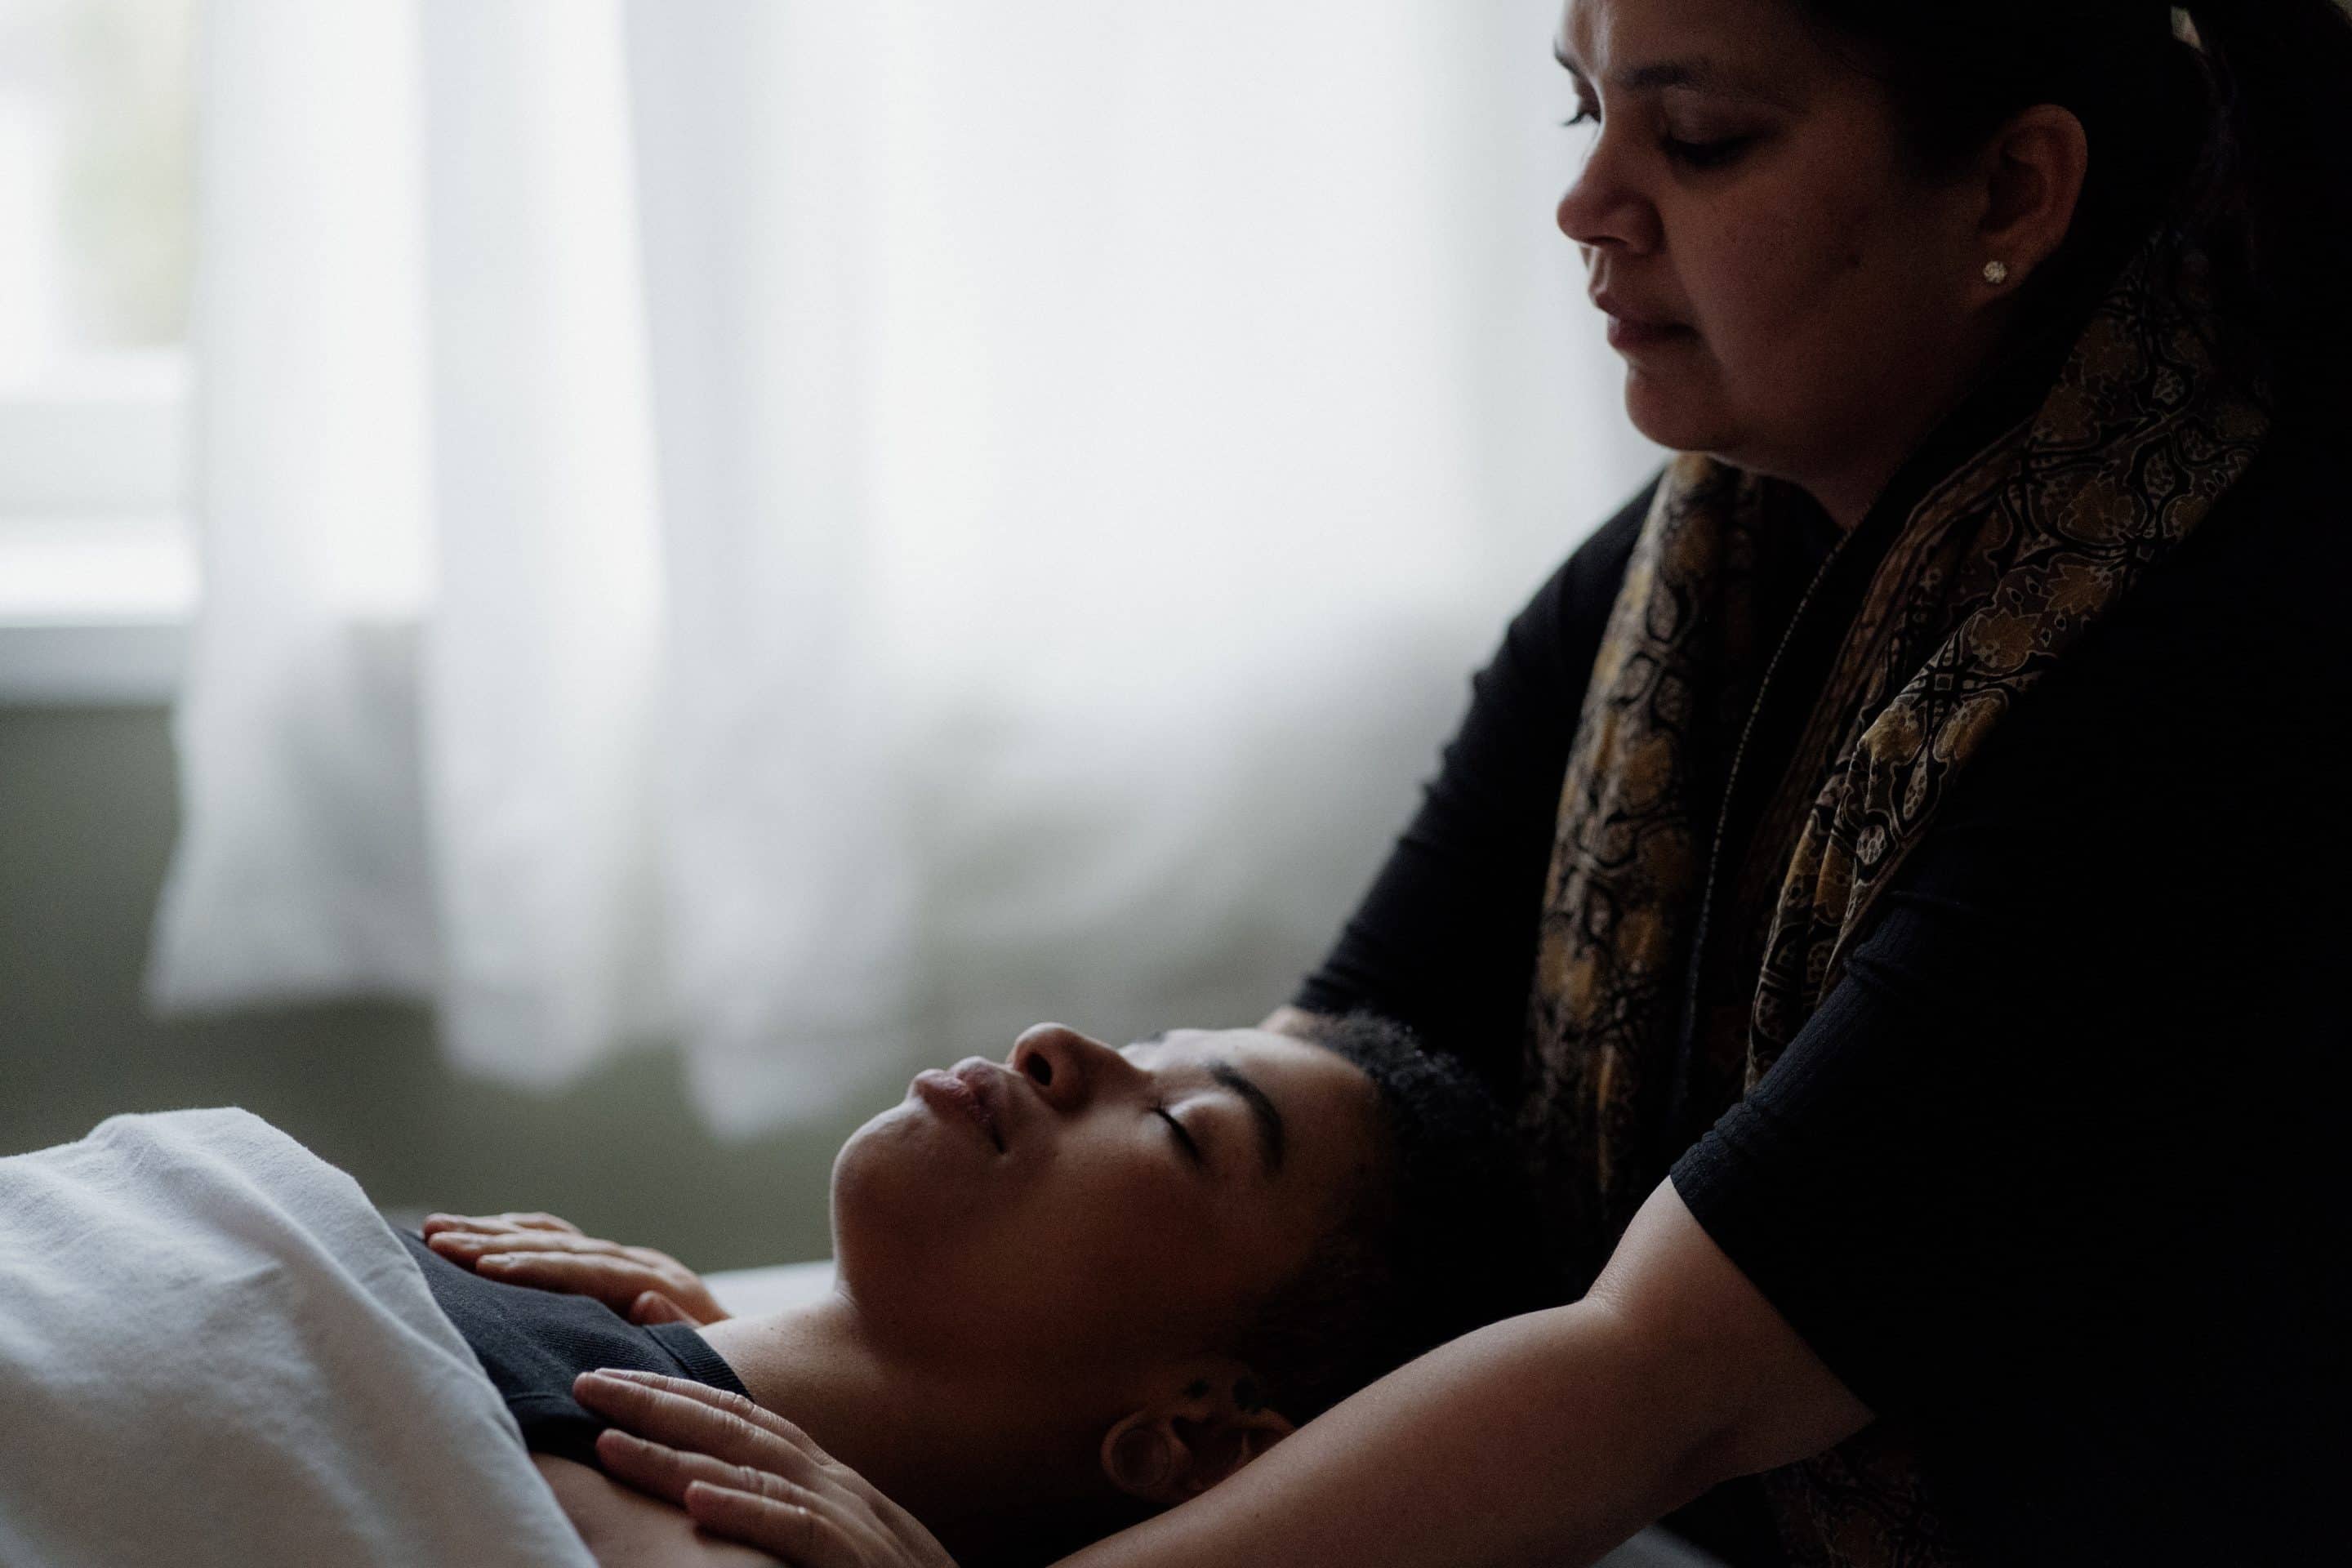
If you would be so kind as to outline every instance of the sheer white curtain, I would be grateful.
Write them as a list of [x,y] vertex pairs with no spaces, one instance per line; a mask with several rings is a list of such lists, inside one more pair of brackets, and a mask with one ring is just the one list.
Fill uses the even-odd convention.
[[205,10],[198,327],[204,609],[180,716],[184,830],[160,916],[151,986],[171,1009],[362,991],[433,998],[456,1057],[504,1078],[555,1083],[640,1038],[680,1041],[698,1100],[725,1131],[826,1109],[944,1051],[1002,1051],[999,1026],[1036,1015],[1116,1025],[1167,1009],[1266,1005],[1344,914],[1458,700],[1461,679],[1528,588],[1655,460],[1621,415],[1617,368],[1580,302],[1581,271],[1548,215],[1572,166],[1546,0],[1216,0],[1153,10],[1083,1],[387,0],[345,5],[211,0]]

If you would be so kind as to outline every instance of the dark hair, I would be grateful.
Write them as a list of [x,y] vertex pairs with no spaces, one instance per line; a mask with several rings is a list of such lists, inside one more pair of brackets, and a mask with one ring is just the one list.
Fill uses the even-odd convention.
[[1256,1308],[1233,1352],[1266,1381],[1260,1398],[1294,1422],[1304,1423],[1353,1392],[1436,1345],[1487,1323],[1559,1300],[1559,1272],[1542,1245],[1524,1163],[1497,1104],[1480,1082],[1457,1061],[1425,1049],[1408,1028],[1370,1014],[1321,1023],[1309,1037],[1362,1069],[1377,1089],[1379,1148],[1370,1177],[1301,1270]]
[[2168,223],[2196,233],[2214,263],[2216,289],[2231,328],[2231,359],[2297,396],[2332,392],[2352,351],[2352,309],[2343,281],[2352,271],[2352,21],[2340,0],[2195,0],[2184,5],[2192,36],[2176,26],[2176,6],[2155,0],[1792,0],[1799,12],[1891,91],[1913,153],[1926,172],[1948,171],[1976,152],[2008,116],[2042,102],[2067,108],[2084,124],[2092,163],[2069,239],[2035,280],[2025,319],[2030,331],[2082,310],[2152,227]]

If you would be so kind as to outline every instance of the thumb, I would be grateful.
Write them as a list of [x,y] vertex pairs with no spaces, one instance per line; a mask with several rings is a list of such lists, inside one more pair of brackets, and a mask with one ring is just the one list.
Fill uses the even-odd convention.
[[691,1316],[674,1300],[657,1291],[649,1289],[637,1296],[631,1305],[628,1315],[630,1321],[642,1327],[669,1322],[693,1322]]

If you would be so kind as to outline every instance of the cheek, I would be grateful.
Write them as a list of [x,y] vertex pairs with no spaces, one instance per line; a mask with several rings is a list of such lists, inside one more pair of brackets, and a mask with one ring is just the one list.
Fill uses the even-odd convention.
[[836,1160],[833,1188],[836,1259],[845,1281],[866,1306],[929,1349],[1023,1363],[1034,1352],[1044,1376],[1053,1364],[1114,1364],[1167,1348],[1240,1294],[1234,1253],[1217,1227],[1214,1208],[1178,1167],[1160,1168],[1152,1151],[1075,1147],[1051,1163],[1025,1171],[945,1169],[917,1138],[889,1136],[895,1129],[870,1124]]
[[1885,187],[1857,179],[1843,182],[1817,174],[1760,188],[1695,237],[1685,252],[1685,279],[1705,340],[1703,384],[1651,389],[1664,421],[1703,426],[1691,445],[1750,455],[1785,454],[1814,444],[1821,432],[1866,422],[1885,394],[1866,367],[1905,364],[1934,341],[1933,323],[1922,321],[1924,226]]
[[1691,287],[1703,330],[1718,360],[1730,363],[1767,360],[1847,336],[1856,320],[1865,317],[1874,278],[1887,268],[1886,213],[1876,202],[1853,195],[1801,193],[1778,186],[1759,192],[1693,246]]
[[1215,1241],[1213,1209],[1173,1172],[1153,1169],[1149,1160],[1069,1161],[1062,1169],[1043,1172],[1011,1202],[995,1230],[1001,1245],[1020,1267],[1059,1280],[1060,1286],[1145,1300],[1175,1272],[1174,1263],[1213,1251]]
[[1204,1314],[1217,1315],[1235,1294],[1233,1249],[1224,1244],[1213,1208],[1175,1172],[1099,1165],[1057,1173],[1023,1194],[991,1230],[989,1271],[1000,1307],[1057,1325],[1057,1341],[1073,1354],[1113,1359],[1166,1346],[1171,1338],[1199,1329]]

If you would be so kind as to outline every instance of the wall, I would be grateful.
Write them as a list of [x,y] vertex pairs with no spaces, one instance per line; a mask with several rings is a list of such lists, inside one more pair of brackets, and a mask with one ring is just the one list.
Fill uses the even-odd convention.
[[824,1194],[833,1152],[866,1112],[801,1131],[723,1146],[701,1130],[685,1102],[671,1058],[650,1053],[625,1060],[551,1099],[456,1077],[440,1062],[425,1010],[394,1003],[320,1005],[179,1024],[147,1018],[138,992],[149,924],[173,836],[176,789],[167,716],[161,709],[0,709],[0,1153],[74,1139],[112,1112],[234,1102],[264,1116],[355,1176],[380,1205],[391,1210],[550,1208],[604,1235],[665,1247],[703,1269],[796,1260],[829,1250]]

